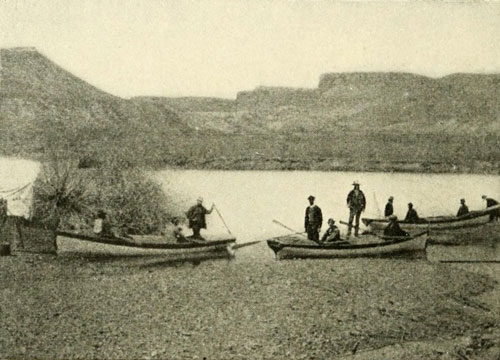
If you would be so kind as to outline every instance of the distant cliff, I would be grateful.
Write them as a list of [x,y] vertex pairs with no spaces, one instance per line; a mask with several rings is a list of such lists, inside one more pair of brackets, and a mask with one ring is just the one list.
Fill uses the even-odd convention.
[[236,99],[188,97],[140,97],[125,99],[104,92],[71,74],[32,48],[0,49],[0,153],[12,155],[38,156],[56,153],[85,159],[119,156],[132,164],[143,165],[223,169],[294,169],[441,172],[481,172],[500,173],[500,75],[456,74],[436,79],[406,73],[331,73],[322,75],[316,88],[309,89],[272,87],[262,87],[238,93]]
[[[11,49],[0,49],[0,122],[3,130],[0,136],[3,153],[39,153],[51,150],[83,152],[88,151],[100,151],[98,145],[105,143],[110,147],[124,148],[123,144],[138,145],[140,139],[154,137],[170,137],[190,130],[173,110],[146,103],[139,103],[117,97],[102,91],[69,73],[32,48],[15,48]],[[136,147],[135,151],[146,152],[143,145]]]

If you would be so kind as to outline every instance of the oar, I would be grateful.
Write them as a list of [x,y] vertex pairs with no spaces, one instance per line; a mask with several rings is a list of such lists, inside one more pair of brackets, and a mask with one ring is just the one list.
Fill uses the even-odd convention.
[[259,243],[265,240],[255,240],[257,241],[253,241],[239,244],[235,244],[232,248],[233,249],[239,249],[245,247],[254,245]]
[[[363,230],[362,235],[369,235],[374,234],[373,232],[369,231],[364,231]],[[341,220],[340,219],[339,223],[346,226],[350,226],[349,225],[348,223]],[[358,226],[357,226],[353,225],[354,228],[360,227]]]
[[305,234],[304,236],[304,232],[298,232],[295,230],[285,225],[279,221],[274,219],[273,218],[273,223],[277,224],[294,233],[295,234],[297,234],[307,238]]
[[217,207],[214,204],[214,207],[216,211],[221,219],[223,223],[230,235],[232,235],[232,234],[225,221]]

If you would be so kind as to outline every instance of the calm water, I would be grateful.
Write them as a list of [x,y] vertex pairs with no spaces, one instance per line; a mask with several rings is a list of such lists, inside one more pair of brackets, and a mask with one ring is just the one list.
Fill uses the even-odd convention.
[[[175,194],[175,201],[184,209],[195,203],[197,196],[203,196],[206,208],[215,203],[231,231],[241,243],[289,233],[289,232],[271,221],[275,219],[298,231],[303,231],[304,213],[307,204],[307,197],[311,194],[315,196],[317,205],[321,207],[325,221],[324,230],[326,229],[326,218],[333,217],[336,221],[348,219],[348,211],[345,200],[354,180],[358,180],[367,199],[367,208],[363,216],[377,216],[382,213],[389,195],[395,196],[394,206],[397,217],[404,217],[407,209],[407,203],[411,201],[420,216],[455,214],[459,206],[459,198],[465,198],[470,210],[485,208],[485,203],[480,196],[484,194],[494,198],[500,198],[500,176],[439,174],[411,174],[287,171],[222,171],[184,170],[164,170],[155,173],[155,177],[169,193]],[[222,233],[227,231],[215,210],[208,218],[208,233]],[[341,231],[345,232],[345,226],[339,225]]]

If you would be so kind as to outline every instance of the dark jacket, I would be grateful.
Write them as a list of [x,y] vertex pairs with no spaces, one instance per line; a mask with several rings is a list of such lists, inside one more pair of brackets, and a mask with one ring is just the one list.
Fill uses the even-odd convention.
[[[316,205],[312,205],[314,206],[309,206],[306,208],[305,215],[305,220],[304,225],[305,229],[307,229],[311,226],[312,227],[321,227],[322,225],[323,218],[322,217],[322,212],[320,208]],[[311,216],[311,221],[310,219]]]
[[364,210],[366,206],[366,199],[362,191],[358,189],[359,193],[356,197],[355,191],[354,189],[349,192],[349,193],[347,197],[347,203],[350,209],[355,211],[358,212],[364,211]]
[[393,214],[394,212],[393,208],[393,204],[390,202],[388,202],[385,207],[384,216],[387,217]]
[[384,235],[387,236],[396,237],[409,236],[409,234],[400,228],[398,222],[390,222],[386,228],[384,230]]
[[462,204],[459,209],[456,216],[459,217],[466,215],[469,213],[469,210],[467,206],[468,205]]
[[495,200],[491,198],[486,198],[486,206],[489,207],[494,206],[499,204],[498,201]]
[[333,227],[329,227],[326,231],[322,237],[321,242],[329,242],[336,241],[340,240],[340,233],[338,227],[337,227],[334,225]]
[[191,229],[194,225],[200,228],[206,228],[206,215],[208,211],[203,205],[197,204],[193,206],[186,212],[186,215],[189,221],[189,226]]
[[405,220],[405,221],[409,222],[416,223],[419,221],[419,217],[415,209],[411,208],[413,209],[409,209],[406,215]]

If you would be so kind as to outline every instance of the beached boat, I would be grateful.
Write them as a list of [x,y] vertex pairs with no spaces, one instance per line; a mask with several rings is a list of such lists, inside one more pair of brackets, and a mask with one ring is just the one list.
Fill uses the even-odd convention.
[[[489,207],[483,210],[473,211],[466,215],[461,217],[451,216],[441,216],[420,218],[419,223],[412,223],[402,220],[398,222],[401,228],[407,231],[411,231],[428,229],[435,231],[455,229],[478,226],[488,223],[490,212],[500,209],[500,205],[494,205],[496,206]],[[373,231],[384,229],[388,224],[388,218],[382,218],[374,219],[372,218],[362,218],[362,222]]]
[[193,240],[183,243],[176,242],[175,239],[167,239],[161,236],[133,236],[129,238],[97,236],[89,235],[73,232],[61,231],[57,233],[57,255],[92,255],[115,256],[159,256],[166,257],[178,260],[201,260],[206,258],[225,257],[232,257],[234,254],[232,247],[236,240],[233,236],[207,236],[207,241]]
[[318,245],[296,234],[267,240],[267,244],[273,251],[278,259],[309,258],[338,258],[361,257],[379,257],[416,256],[425,253],[428,232],[425,231],[408,237],[381,237],[373,235],[363,235],[358,239],[350,241],[342,241],[329,245]]

